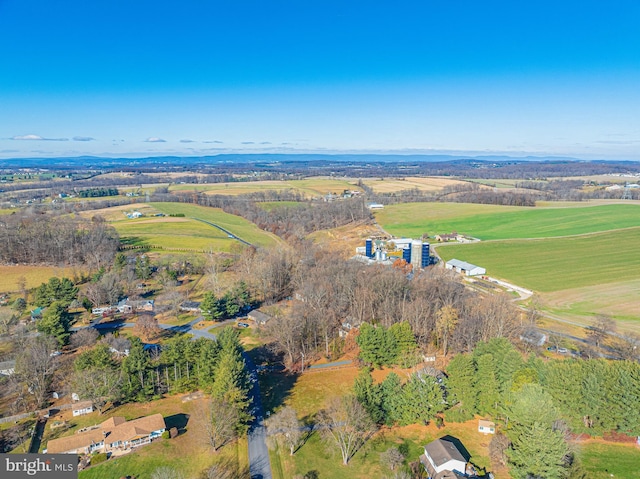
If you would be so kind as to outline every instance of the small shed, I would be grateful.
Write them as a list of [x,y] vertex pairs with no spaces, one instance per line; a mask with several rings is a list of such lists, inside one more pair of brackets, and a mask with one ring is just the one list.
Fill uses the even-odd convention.
[[14,360],[9,360],[11,361],[6,361],[0,362],[0,375],[6,376],[10,376],[14,374],[15,373],[15,369],[16,361]]
[[484,434],[495,434],[495,423],[491,421],[487,420],[483,420],[481,419],[478,423],[478,432],[480,432]]
[[180,311],[199,313],[201,312],[200,306],[200,302],[192,301],[184,301],[180,306]]
[[73,405],[72,410],[72,414],[74,417],[86,414],[93,412],[93,405],[91,401],[83,401],[77,403]]

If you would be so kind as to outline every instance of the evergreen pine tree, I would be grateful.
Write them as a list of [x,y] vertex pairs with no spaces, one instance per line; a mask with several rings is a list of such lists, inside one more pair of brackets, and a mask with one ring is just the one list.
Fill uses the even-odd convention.
[[152,367],[149,355],[144,349],[142,342],[136,337],[132,337],[128,356],[123,359],[122,366],[122,370],[124,375],[123,388],[123,395],[130,400],[137,400],[142,401],[146,400],[152,396],[154,391],[153,381],[148,377]]
[[368,413],[374,423],[379,424],[383,423],[384,419],[384,412],[382,408],[382,399],[381,386],[374,383],[370,370],[367,368],[360,369],[360,371],[354,383],[354,395]]
[[447,367],[447,378],[446,382],[447,392],[447,401],[454,406],[457,402],[454,418],[458,421],[465,421],[471,419],[476,412],[477,395],[474,380],[476,372],[474,363],[472,357],[468,355],[458,354],[452,359]]
[[400,415],[400,422],[405,425],[417,423],[422,423],[426,424],[438,414],[444,410],[445,406],[442,389],[434,377],[427,375],[421,376],[414,373],[402,388]]
[[400,415],[402,400],[402,384],[399,376],[395,372],[390,372],[380,385],[381,398],[381,402],[383,413],[383,417],[384,423],[390,426],[400,420]]

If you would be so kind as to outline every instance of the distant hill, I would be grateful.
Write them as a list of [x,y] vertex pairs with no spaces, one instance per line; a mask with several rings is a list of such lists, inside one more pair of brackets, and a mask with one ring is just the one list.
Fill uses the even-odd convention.
[[259,164],[264,167],[270,163],[314,163],[319,162],[327,164],[336,163],[373,163],[377,164],[390,163],[461,162],[505,163],[514,162],[579,162],[586,161],[578,158],[558,156],[534,156],[516,157],[496,155],[471,156],[465,155],[437,155],[365,154],[279,154],[258,153],[254,154],[223,154],[208,156],[161,156],[138,158],[84,156],[74,157],[32,158],[18,158],[0,159],[0,167],[23,167],[40,168],[81,166],[85,168],[92,168],[127,166],[178,166],[226,164],[232,163],[241,164]]

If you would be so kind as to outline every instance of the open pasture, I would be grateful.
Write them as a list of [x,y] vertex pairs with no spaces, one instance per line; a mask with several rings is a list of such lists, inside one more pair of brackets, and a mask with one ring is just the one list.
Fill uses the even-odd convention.
[[455,231],[484,240],[523,238],[544,238],[576,235],[615,230],[640,226],[640,204],[611,204],[591,206],[577,202],[575,207],[558,208],[532,207],[517,207],[454,203],[412,203],[406,204],[391,205],[376,213],[376,219],[386,231],[398,236],[419,237],[426,232],[430,235]]
[[341,194],[346,189],[359,189],[353,184],[346,180],[326,178],[311,178],[309,179],[284,181],[272,180],[221,183],[203,184],[179,184],[171,185],[170,191],[191,191],[204,193],[210,195],[236,195],[270,191],[279,191],[292,190],[303,194],[307,197],[314,197],[323,196],[329,193]]
[[26,289],[34,288],[47,281],[52,277],[56,277],[61,278],[65,277],[72,278],[75,272],[79,272],[81,270],[68,267],[40,266],[22,265],[0,265],[0,292],[17,292],[21,289],[19,283],[24,277]]
[[220,209],[188,204],[176,203],[150,203],[151,206],[166,214],[183,214],[188,218],[196,218],[217,224],[230,231],[235,235],[253,244],[260,246],[273,246],[280,242],[279,238],[272,234],[259,229],[256,225],[241,217],[226,213]]
[[135,219],[119,222],[114,224],[124,243],[139,246],[161,246],[168,249],[187,249],[228,251],[233,240],[220,230],[204,223],[188,218],[170,218],[139,219]]
[[495,188],[504,189],[512,189],[516,188],[516,183],[520,183],[524,180],[516,179],[484,179],[468,178],[470,179],[465,179],[466,181]]
[[365,185],[371,188],[378,193],[385,193],[398,192],[404,190],[416,189],[422,191],[438,191],[447,186],[457,185],[466,183],[464,181],[443,177],[415,177],[395,178],[391,178],[365,179],[362,180]]
[[609,283],[540,294],[541,303],[544,309],[555,315],[571,321],[587,325],[591,323],[595,314],[604,314],[616,319],[621,329],[640,333],[640,325],[637,320],[640,314],[638,306],[638,299],[640,295],[640,279]]
[[[187,249],[224,251],[228,252],[238,241],[228,237],[226,233],[210,225],[193,219],[197,218],[217,224],[246,241],[259,246],[268,247],[276,244],[280,241],[276,236],[261,230],[254,224],[240,217],[226,213],[219,209],[179,203],[138,203],[130,205],[119,206],[98,210],[94,210],[81,213],[83,217],[102,216],[118,231],[124,243],[143,246],[155,245],[171,249]],[[131,219],[125,215],[134,211],[142,213],[143,217]],[[167,215],[184,213],[185,217],[153,216],[160,213]]]
[[573,237],[527,240],[506,240],[457,245],[442,245],[436,249],[444,261],[455,258],[485,267],[488,275],[498,277],[530,289],[541,292],[550,292],[640,279],[640,252],[637,246],[640,242],[640,227],[630,229]]

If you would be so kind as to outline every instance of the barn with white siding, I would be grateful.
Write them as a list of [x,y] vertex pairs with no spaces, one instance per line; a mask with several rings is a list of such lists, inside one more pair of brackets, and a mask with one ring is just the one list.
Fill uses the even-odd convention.
[[452,259],[446,263],[446,268],[468,276],[486,275],[486,269],[479,266],[456,259]]

